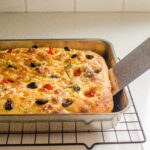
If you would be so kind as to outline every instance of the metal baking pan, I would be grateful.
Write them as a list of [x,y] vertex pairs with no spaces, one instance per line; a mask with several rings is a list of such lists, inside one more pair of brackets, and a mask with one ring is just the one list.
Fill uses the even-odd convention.
[[[121,116],[129,107],[129,101],[128,92],[125,88],[115,96],[113,97],[114,103],[114,108],[112,113],[87,113],[67,114],[16,114],[0,114],[0,122],[2,123],[9,122],[14,123],[19,122],[17,123],[26,122],[30,123],[33,122],[48,122],[46,121],[55,122],[83,122],[87,125],[88,123],[88,125],[93,124],[91,123],[95,121],[99,121],[103,124],[103,128],[99,128],[104,130],[112,128],[116,126]],[[96,39],[50,39],[36,40],[32,39],[30,40],[0,40],[0,50],[14,48],[28,47],[26,48],[31,47],[34,45],[41,47],[45,46],[49,46],[61,48],[65,46],[69,46],[69,47],[81,50],[91,50],[103,56],[106,61],[108,68],[110,68],[116,64],[117,58],[115,54],[111,43],[104,40]]]

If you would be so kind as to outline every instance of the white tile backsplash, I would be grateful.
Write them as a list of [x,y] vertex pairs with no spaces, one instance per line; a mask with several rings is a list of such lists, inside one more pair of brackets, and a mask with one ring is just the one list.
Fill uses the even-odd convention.
[[150,0],[0,0],[0,13],[3,12],[150,12]]
[[59,11],[57,12],[62,11],[74,11],[74,0],[27,0],[27,11],[30,12],[55,12]]
[[150,0],[124,0],[124,11],[137,11],[135,12],[144,11],[142,12],[150,11]]
[[0,12],[25,12],[25,0],[0,0]]
[[123,0],[76,0],[76,10],[79,11],[103,11],[101,12],[106,11],[121,11],[122,9]]

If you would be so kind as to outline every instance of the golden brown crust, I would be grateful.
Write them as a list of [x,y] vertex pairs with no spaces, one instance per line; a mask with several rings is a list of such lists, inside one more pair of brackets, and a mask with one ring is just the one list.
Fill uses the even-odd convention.
[[111,90],[111,85],[109,79],[107,66],[103,58],[97,54],[91,51],[84,51],[72,49],[70,50],[66,50],[63,48],[55,48],[44,47],[40,48],[21,48],[10,50],[0,51],[0,113],[4,114],[43,113],[104,113],[111,112],[113,108],[113,102]]

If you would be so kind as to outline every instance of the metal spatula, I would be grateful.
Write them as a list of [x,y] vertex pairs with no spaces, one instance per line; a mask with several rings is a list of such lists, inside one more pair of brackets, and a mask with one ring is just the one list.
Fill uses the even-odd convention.
[[136,48],[113,67],[109,69],[111,83],[112,85],[112,92],[114,96],[116,94],[121,90],[127,85],[142,74],[149,69],[150,69],[150,38],[149,38]]

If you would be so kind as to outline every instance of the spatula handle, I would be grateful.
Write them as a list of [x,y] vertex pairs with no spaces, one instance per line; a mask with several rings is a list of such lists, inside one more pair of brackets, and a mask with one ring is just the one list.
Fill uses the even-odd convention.
[[131,52],[112,68],[113,71],[116,77],[117,77],[119,88],[118,90],[120,90],[122,89],[132,81],[138,77],[142,74],[149,69],[150,69],[150,38],[149,38],[145,41]]

